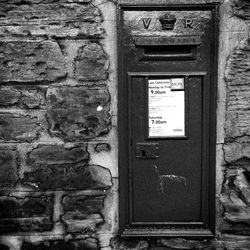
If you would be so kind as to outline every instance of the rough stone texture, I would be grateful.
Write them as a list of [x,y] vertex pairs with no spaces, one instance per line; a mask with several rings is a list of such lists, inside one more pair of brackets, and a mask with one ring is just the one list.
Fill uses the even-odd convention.
[[52,218],[51,220],[53,210],[52,208],[53,196],[29,197],[24,198],[26,199],[21,199],[13,197],[2,196],[0,199],[0,232],[3,233],[23,231],[23,232],[30,231],[44,231],[51,230],[52,226]]
[[250,242],[248,238],[244,239],[244,238],[240,239],[236,237],[232,237],[230,238],[224,238],[209,240],[208,239],[202,240],[189,240],[181,238],[171,238],[143,240],[144,239],[123,239],[115,238],[111,239],[111,246],[113,250],[176,250],[174,249],[185,250],[183,249],[190,250],[200,249],[209,250],[248,250]]
[[111,149],[110,145],[107,143],[98,143],[95,147],[95,151],[97,152],[106,151],[110,151]]
[[104,221],[101,215],[99,214],[93,214],[88,217],[89,218],[78,220],[80,219],[66,219],[63,221],[65,225],[66,231],[69,233],[74,233],[72,234],[79,233],[85,233],[93,235],[97,230],[97,226],[103,223]]
[[[100,249],[97,232],[99,225],[104,222],[102,211],[106,190],[112,186],[112,178],[109,170],[101,166],[89,164],[90,156],[87,147],[87,140],[99,137],[98,141],[102,142],[101,137],[110,131],[110,97],[107,85],[109,65],[108,56],[105,51],[100,40],[106,37],[102,14],[98,6],[105,4],[90,0],[0,0],[0,148],[0,249],[40,250],[44,249],[63,250]],[[110,150],[109,145],[101,146],[96,150]],[[63,141],[72,142],[63,145]]]
[[41,166],[37,168],[30,172],[26,172],[22,181],[23,184],[28,185],[44,190],[75,190],[98,189],[108,189],[112,185],[111,178],[109,170],[104,168],[100,166],[92,165],[88,166],[84,165],[80,166],[68,166],[67,164],[63,164],[59,167],[55,165],[51,165],[46,167]]
[[5,87],[1,87],[0,90],[0,106],[5,107],[14,105],[18,103],[21,97],[21,93],[19,91],[12,88]]
[[249,99],[250,91],[249,85],[250,73],[250,45],[248,40],[243,40],[235,50],[230,57],[228,61],[225,74],[225,78],[227,86],[227,99],[226,122],[226,139],[231,138],[237,137],[245,135],[250,135],[250,97]]
[[120,249],[118,250],[147,250],[149,249],[149,245],[147,241],[135,239],[131,239],[126,241],[127,240],[121,240],[118,238],[114,238],[112,239],[111,240],[111,245],[112,249],[116,250]]
[[0,44],[0,83],[13,82],[25,83],[30,82],[37,82],[46,81],[50,82],[66,76],[66,70],[64,58],[61,51],[59,46],[56,42],[50,41],[19,41],[17,42],[13,41],[5,42],[1,41]]
[[223,210],[224,222],[221,226],[221,231],[228,233],[232,233],[244,235],[249,235],[250,233],[250,183],[249,184],[250,178],[250,169],[237,168],[235,169],[230,169],[226,170],[225,183],[224,182],[223,192],[221,200],[223,205]]
[[[223,145],[224,159],[226,163],[225,176],[221,197],[221,202],[223,210],[223,219],[219,229],[224,233],[232,234],[249,235],[250,233],[250,166],[250,112],[249,113],[250,106],[250,89],[249,85],[250,73],[250,47],[249,40],[245,39],[238,45],[229,58],[227,64],[225,74],[225,78],[227,86],[226,114],[225,139],[225,144]],[[239,3],[243,3],[243,1],[236,1]],[[243,4],[241,7],[244,9]]]
[[109,104],[110,98],[106,88],[69,87],[63,87],[59,88],[50,88],[48,92],[47,97],[49,107],[47,116],[50,124],[50,133],[61,137],[68,141],[79,140],[93,138],[108,133],[109,129],[110,117],[108,112],[109,110]]
[[96,250],[100,249],[97,240],[93,238],[87,238],[83,240],[67,241],[58,240],[56,241],[46,241],[35,245],[27,242],[24,242],[21,248],[21,250]]
[[245,19],[250,20],[250,4],[249,0],[234,0],[233,3],[234,3],[233,10],[234,15],[236,15],[238,17]]
[[73,23],[69,21],[70,22],[56,22],[56,24],[52,20],[50,25],[45,24],[41,25],[32,24],[32,22],[26,23],[21,26],[0,26],[0,37],[6,38],[7,37],[16,37],[16,36],[28,38],[31,36],[34,37],[53,37],[61,39],[62,38],[70,38],[68,39],[75,38],[93,38],[97,39],[104,38],[105,32],[101,25],[96,23],[91,23],[77,22]]
[[229,164],[238,163],[238,164],[241,162],[250,161],[250,138],[246,137],[242,137],[235,142],[225,144],[223,147],[224,151],[225,161],[229,163]]
[[65,219],[69,218],[74,219],[83,219],[87,218],[90,214],[94,213],[98,213],[103,207],[103,203],[105,196],[101,195],[103,196],[65,196],[63,199],[63,206],[64,214],[63,218]]
[[55,145],[43,145],[34,150],[29,154],[27,164],[31,166],[31,171],[24,173],[24,178],[22,179],[22,183],[44,190],[70,190],[79,189],[83,190],[88,189],[108,189],[112,184],[109,170],[97,165],[87,165],[89,157],[86,146],[78,146],[70,148],[64,148],[63,146]]
[[13,148],[8,147],[0,146],[0,188],[6,188],[13,187],[16,182],[17,182],[18,178],[18,173],[17,175],[18,167],[18,159],[16,150]]
[[101,80],[106,80],[108,77],[108,67],[109,67],[107,54],[106,54],[101,45],[95,42],[90,42],[84,46],[80,48],[79,48],[77,57],[75,59],[74,74],[76,79],[81,80],[94,80],[92,81]]
[[76,232],[93,232],[97,230],[97,225],[103,223],[104,221],[100,213],[101,209],[103,209],[103,203],[105,196],[75,196],[71,197],[66,195],[63,200],[63,206],[64,214],[62,217],[62,221],[65,223],[67,232],[75,233]]
[[43,166],[45,167],[52,166],[60,167],[60,165],[84,165],[89,159],[89,155],[87,151],[87,146],[85,145],[81,145],[69,148],[66,148],[62,145],[40,145],[29,153],[27,163],[32,166],[36,168]]
[[41,123],[42,121],[36,116],[29,114],[23,114],[4,112],[0,112],[0,141],[10,141],[29,142],[34,141],[32,140],[37,139],[41,130]]
[[4,37],[8,36],[31,37],[38,37],[75,38],[103,38],[104,34],[104,30],[101,26],[102,16],[98,8],[91,4],[88,4],[90,1],[33,1],[29,0],[29,1],[14,0],[12,1],[1,1],[0,6],[0,36]]
[[33,21],[39,20],[54,21],[65,21],[76,20],[84,22],[95,22],[100,21],[101,16],[99,10],[92,5],[77,4],[73,3],[69,4],[65,3],[65,1],[50,1],[27,1],[14,0],[10,1],[1,1],[0,10],[1,8],[1,23],[13,23]]
[[1,86],[0,89],[0,107],[6,107],[15,106],[23,108],[32,109],[34,109],[44,107],[45,99],[45,90],[41,88],[30,86],[25,86],[25,88],[22,88],[18,86],[15,87],[11,86]]

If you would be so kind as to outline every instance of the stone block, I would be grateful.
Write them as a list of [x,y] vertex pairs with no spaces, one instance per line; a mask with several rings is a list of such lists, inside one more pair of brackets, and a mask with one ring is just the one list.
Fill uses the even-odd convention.
[[134,249],[143,250],[152,250],[150,249],[155,250],[153,249],[159,250],[163,250],[164,249],[160,247],[159,249],[156,246],[151,248],[146,240],[136,239],[138,238],[128,240],[119,238],[118,237],[116,238],[112,238],[110,242],[110,244],[113,250],[136,250]]
[[30,114],[8,113],[10,112],[0,112],[0,141],[11,141],[26,142],[30,142],[38,138],[39,135],[41,130],[41,126],[42,120],[38,117],[34,115]]
[[111,176],[109,170],[104,168],[100,166],[93,165],[89,166],[84,165],[80,166],[69,166],[66,164],[62,164],[60,167],[55,165],[51,165],[46,167],[41,166],[29,172],[25,172],[22,181],[23,185],[28,185],[44,190],[77,190],[100,189],[108,189],[112,184],[111,180]]
[[61,240],[49,241],[45,241],[41,243],[37,244],[33,244],[26,242],[24,242],[21,248],[21,250],[96,250],[100,249],[99,246],[97,239],[88,237],[85,238],[87,239],[81,240],[71,240],[66,242],[66,241]]
[[94,233],[98,230],[98,225],[102,224],[104,221],[101,211],[103,208],[104,204],[103,204],[105,196],[104,195],[94,196],[85,196],[81,195],[79,196],[64,196],[63,201],[63,210],[64,212],[61,218],[63,222],[68,233]]
[[96,232],[97,230],[98,225],[102,224],[104,221],[101,215],[99,214],[93,214],[88,217],[89,218],[78,220],[80,219],[63,219],[63,223],[65,224],[66,230],[69,233],[86,233],[91,234]]
[[249,0],[234,0],[233,12],[235,16],[239,17],[243,19],[250,20],[250,5]]
[[226,128],[225,130],[227,138],[233,138],[246,135],[250,135],[250,101],[249,97],[250,91],[249,85],[250,73],[250,46],[249,41],[246,39],[240,43],[230,56],[227,62],[225,74],[225,78],[227,86],[226,116]]
[[13,86],[1,86],[0,89],[0,107],[16,106],[21,108],[32,109],[43,107],[44,107],[45,99],[45,90],[41,88],[29,86],[22,87],[18,86],[19,87]]
[[41,81],[51,82],[66,76],[66,72],[65,61],[59,46],[56,42],[50,41],[11,41],[7,42],[2,41],[0,44],[0,83],[16,82],[20,83],[37,82],[43,82]]
[[9,188],[14,186],[18,179],[18,160],[17,153],[15,149],[15,148],[6,147],[4,146],[0,146],[0,188]]
[[250,141],[243,141],[245,142],[239,141],[235,141],[237,142],[228,143],[223,146],[225,160],[229,163],[232,164],[238,162],[250,161]]
[[0,90],[0,106],[5,107],[14,105],[18,103],[21,97],[21,93],[17,90],[10,87],[1,87]]
[[95,151],[97,152],[106,151],[110,151],[111,149],[110,145],[107,143],[98,143],[95,147]]
[[92,38],[99,39],[105,37],[105,31],[102,27],[100,23],[84,22],[57,22],[52,24],[52,21],[51,24],[38,24],[26,23],[21,26],[0,26],[0,37],[6,38],[7,37],[11,39],[13,37],[29,38],[30,36],[35,37],[44,37],[63,38],[67,38],[71,39],[73,38],[80,39]]
[[23,199],[13,197],[9,197],[5,196],[0,197],[0,233],[16,232],[39,231],[46,231],[52,229],[52,224],[53,202],[53,196],[43,196],[37,197],[27,197]]
[[76,87],[65,87],[58,88],[50,88],[47,93],[48,113],[47,117],[50,124],[50,132],[52,135],[56,135],[67,141],[73,141],[94,138],[105,134],[109,132],[110,118],[109,112],[110,98],[107,89],[102,87],[98,88]]
[[226,169],[225,179],[221,197],[221,201],[223,208],[223,216],[224,220],[221,226],[222,231],[227,232],[239,234],[241,229],[243,235],[244,234],[250,231],[250,187],[249,170],[239,167],[234,169]]
[[65,196],[63,199],[63,209],[64,213],[63,215],[63,219],[86,219],[89,215],[93,214],[98,213],[103,209],[103,204],[105,196],[101,195],[103,196]]
[[78,190],[95,189],[107,189],[112,185],[111,176],[109,170],[100,166],[92,165],[87,165],[89,157],[86,146],[77,146],[70,148],[65,148],[59,145],[43,145],[32,151],[28,156],[27,164],[31,166],[31,170],[29,172],[25,172],[22,181],[23,184],[32,186],[44,190],[73,190],[80,189]]
[[6,23],[13,24],[19,24],[27,22],[31,22],[36,23],[44,21],[47,24],[55,22],[64,21],[64,22],[77,20],[83,22],[98,22],[102,17],[100,11],[94,5],[88,4],[67,3],[66,1],[60,1],[60,3],[57,1],[41,1],[35,0],[36,2],[32,0],[25,1],[11,0],[4,3],[1,0],[0,9],[0,16],[1,14],[0,23],[5,25]]
[[240,136],[249,135],[250,135],[250,111],[238,111],[236,112],[226,111],[226,124],[225,128],[226,136],[225,141],[229,140],[232,138],[236,138]]
[[86,145],[82,145],[76,146],[70,148],[66,148],[62,145],[41,145],[29,152],[28,157],[27,164],[36,168],[38,168],[42,166],[48,167],[49,166],[72,165],[82,165],[86,164],[89,159],[89,155],[87,151],[87,147]]
[[74,67],[74,75],[77,80],[90,81],[106,80],[108,77],[108,70],[109,66],[108,59],[107,55],[102,47],[99,43],[94,42],[90,42],[87,44],[79,48],[77,57],[75,58]]
[[29,38],[30,36],[37,37],[76,38],[104,38],[104,29],[100,26],[103,18],[99,9],[90,3],[90,0],[63,0],[59,2],[58,0],[53,1],[49,0],[45,1],[36,0],[18,1],[12,1],[0,2],[0,37],[25,37]]

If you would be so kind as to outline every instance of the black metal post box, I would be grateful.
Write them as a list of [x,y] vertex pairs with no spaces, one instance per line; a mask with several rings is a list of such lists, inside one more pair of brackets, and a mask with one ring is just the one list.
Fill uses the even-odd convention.
[[217,6],[212,4],[198,5],[129,4],[125,1],[119,7],[119,89],[119,158],[120,180],[120,225],[121,235],[128,237],[140,236],[199,237],[213,237],[214,230],[215,178],[215,115],[216,111],[217,25]]

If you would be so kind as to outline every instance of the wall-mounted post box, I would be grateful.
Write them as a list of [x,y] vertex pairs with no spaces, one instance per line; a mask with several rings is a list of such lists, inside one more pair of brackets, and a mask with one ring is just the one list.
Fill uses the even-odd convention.
[[215,175],[215,115],[216,111],[217,25],[217,6],[212,4],[204,5],[185,5],[129,4],[125,1],[119,8],[119,115],[120,203],[120,225],[121,235],[128,237],[140,236],[199,237],[213,237],[214,229],[214,211],[215,197],[214,193]]

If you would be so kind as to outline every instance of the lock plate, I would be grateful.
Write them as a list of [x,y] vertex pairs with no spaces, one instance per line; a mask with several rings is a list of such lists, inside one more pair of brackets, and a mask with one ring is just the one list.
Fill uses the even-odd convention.
[[152,159],[159,158],[160,152],[160,148],[159,143],[136,143],[136,158],[147,159]]

